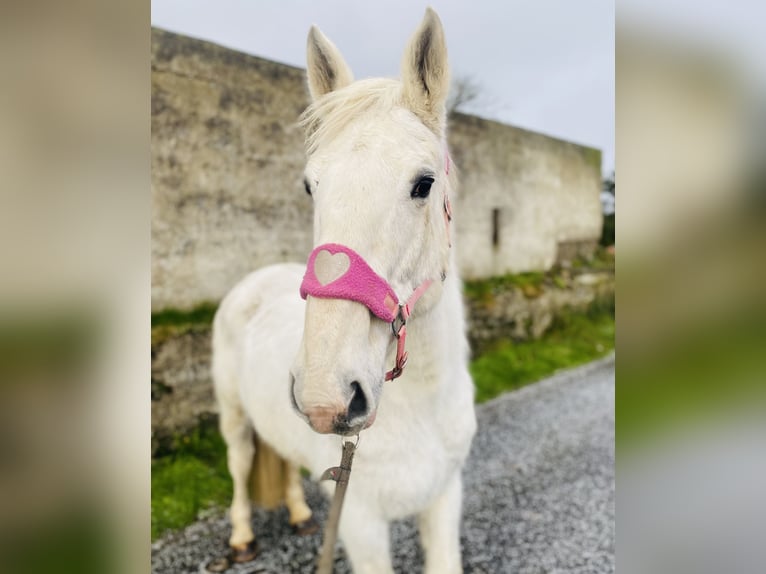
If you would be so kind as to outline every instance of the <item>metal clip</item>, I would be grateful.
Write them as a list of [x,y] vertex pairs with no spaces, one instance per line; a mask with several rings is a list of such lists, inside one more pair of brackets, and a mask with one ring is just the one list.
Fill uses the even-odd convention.
[[399,309],[397,315],[391,323],[393,333],[394,337],[398,339],[400,335],[401,330],[406,324],[406,320],[403,312],[404,306],[400,304]]
[[340,465],[328,468],[321,474],[320,481],[328,480],[332,480],[340,484],[348,482],[351,469],[351,465],[356,447],[359,443],[360,439],[360,435],[356,434],[356,443],[342,440],[342,447],[343,451]]
[[326,469],[320,478],[320,481],[328,480],[332,480],[338,482],[340,478],[341,474],[341,468],[338,466],[337,466]]

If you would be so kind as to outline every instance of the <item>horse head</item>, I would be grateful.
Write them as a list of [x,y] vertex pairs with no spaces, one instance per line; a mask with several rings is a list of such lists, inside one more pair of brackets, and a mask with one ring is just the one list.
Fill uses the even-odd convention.
[[449,261],[449,208],[450,172],[446,141],[446,119],[445,104],[449,82],[446,46],[441,21],[430,8],[410,41],[402,60],[401,80],[375,79],[356,81],[338,49],[315,26],[309,31],[307,76],[312,102],[301,120],[307,131],[307,161],[304,184],[314,203],[314,245],[302,291],[307,300],[303,337],[291,373],[291,390],[294,406],[316,432],[352,435],[373,424],[396,341],[386,308],[400,321],[404,303],[420,288],[422,294],[413,319],[432,310],[440,299]]

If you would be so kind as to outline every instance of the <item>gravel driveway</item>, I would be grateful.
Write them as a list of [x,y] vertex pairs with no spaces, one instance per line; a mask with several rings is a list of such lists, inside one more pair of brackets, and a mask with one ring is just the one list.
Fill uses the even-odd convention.
[[[477,407],[479,427],[464,474],[465,489],[462,534],[463,563],[465,574],[494,573],[614,573],[614,356],[557,375]],[[261,553],[253,563],[234,566],[226,572],[241,574],[313,573],[321,536],[295,537],[289,530],[285,509],[269,513],[257,510],[253,519]],[[207,561],[225,552],[229,528],[227,519],[220,512],[152,544],[152,572],[159,574],[202,572]],[[408,573],[422,572],[422,560],[413,519],[394,523],[392,533],[395,572]],[[319,520],[323,522],[329,506],[313,483],[305,482],[307,497]],[[350,572],[341,547],[336,552],[336,573]]]

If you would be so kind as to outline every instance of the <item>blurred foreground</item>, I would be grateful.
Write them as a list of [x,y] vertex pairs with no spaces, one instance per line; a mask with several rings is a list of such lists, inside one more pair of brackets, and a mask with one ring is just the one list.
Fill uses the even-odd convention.
[[0,570],[5,572],[128,573],[147,571],[149,530],[149,399],[144,382],[149,378],[149,253],[149,3],[125,4],[87,0],[73,3],[33,2],[4,4],[0,21],[0,170],[2,174],[0,223],[0,464]]
[[766,75],[763,60],[750,51],[756,41],[754,22],[763,21],[763,5],[741,2],[714,7],[687,4],[681,18],[668,6],[653,8],[628,2],[625,10],[618,10],[617,75],[618,168],[620,196],[617,230],[618,259],[616,431],[620,570],[631,573],[763,572],[764,557],[762,518],[766,505],[766,450],[766,348],[764,292],[766,232],[765,158],[763,134]]

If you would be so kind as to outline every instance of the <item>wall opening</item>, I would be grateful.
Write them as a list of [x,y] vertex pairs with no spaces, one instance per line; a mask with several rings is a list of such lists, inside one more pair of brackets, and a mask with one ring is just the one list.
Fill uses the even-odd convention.
[[493,208],[492,213],[492,244],[493,248],[497,249],[500,244],[500,208]]

